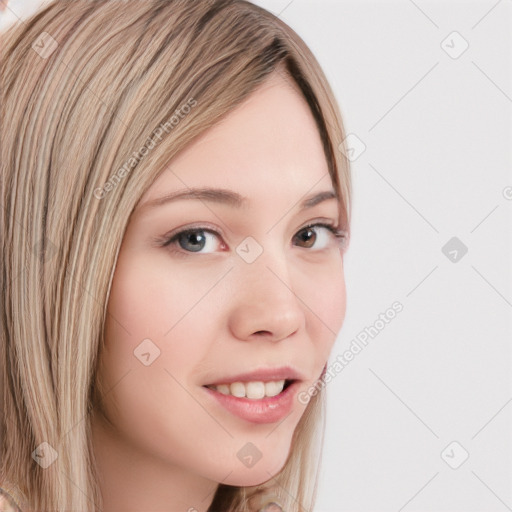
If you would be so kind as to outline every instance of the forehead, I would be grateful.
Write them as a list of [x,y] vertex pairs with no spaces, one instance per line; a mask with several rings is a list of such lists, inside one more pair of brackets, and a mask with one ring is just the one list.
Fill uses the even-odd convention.
[[158,197],[162,194],[190,187],[216,187],[229,188],[256,201],[260,198],[268,199],[273,195],[282,197],[288,195],[290,200],[298,200],[319,182],[322,189],[332,187],[322,143],[314,118],[306,101],[291,78],[276,73],[234,110],[230,112],[218,123],[204,133],[174,158],[169,167],[152,185],[141,200],[142,204]]

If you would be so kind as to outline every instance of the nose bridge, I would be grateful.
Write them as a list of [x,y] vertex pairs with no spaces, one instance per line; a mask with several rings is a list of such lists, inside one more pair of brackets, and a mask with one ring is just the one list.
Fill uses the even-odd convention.
[[236,281],[234,303],[230,320],[231,327],[238,338],[247,338],[256,333],[263,333],[275,340],[284,338],[292,334],[303,326],[305,321],[303,307],[295,292],[289,263],[283,251],[278,248],[267,247],[251,264],[243,260],[239,262],[234,277]]

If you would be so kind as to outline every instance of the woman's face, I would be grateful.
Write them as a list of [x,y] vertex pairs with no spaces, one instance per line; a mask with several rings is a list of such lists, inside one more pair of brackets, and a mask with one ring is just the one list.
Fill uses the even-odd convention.
[[[292,435],[307,405],[297,397],[319,379],[344,318],[346,301],[342,254],[339,240],[325,227],[304,228],[309,224],[325,223],[338,227],[339,207],[336,199],[316,195],[334,191],[316,124],[304,99],[289,81],[275,73],[255,94],[177,156],[142,197],[130,219],[120,251],[109,300],[104,349],[98,374],[108,392],[101,404],[103,413],[113,426],[111,438],[161,465],[181,469],[212,481],[239,486],[260,484],[275,475],[283,466],[290,451]],[[184,193],[188,196],[165,201],[161,198]],[[282,381],[295,381],[281,393]],[[202,190],[201,195],[191,196],[191,190]],[[314,197],[325,200],[303,202]]]

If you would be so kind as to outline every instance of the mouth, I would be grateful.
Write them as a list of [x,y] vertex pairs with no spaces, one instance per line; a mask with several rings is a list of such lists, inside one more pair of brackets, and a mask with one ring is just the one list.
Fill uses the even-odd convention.
[[287,417],[293,410],[295,401],[294,399],[300,388],[301,384],[305,380],[303,376],[289,367],[277,369],[265,369],[243,374],[219,378],[216,382],[202,386],[216,407],[220,406],[226,411],[248,422],[260,424],[280,421]]
[[288,387],[297,381],[297,379],[282,379],[280,380],[258,381],[253,381],[243,382],[239,381],[235,382],[209,385],[203,386],[224,395],[227,395],[239,398],[246,398],[252,400],[260,400],[265,398],[269,398],[277,396],[284,392]]

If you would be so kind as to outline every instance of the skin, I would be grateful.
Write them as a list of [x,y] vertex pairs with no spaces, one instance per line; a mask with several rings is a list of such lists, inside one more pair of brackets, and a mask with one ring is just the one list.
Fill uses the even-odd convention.
[[[207,510],[219,483],[240,486],[260,484],[278,473],[289,454],[293,432],[306,407],[295,399],[292,413],[280,423],[257,424],[238,418],[213,401],[202,386],[216,381],[219,376],[290,364],[304,375],[300,390],[306,390],[319,378],[344,319],[346,307],[343,254],[338,241],[324,228],[317,228],[309,244],[297,238],[309,221],[339,223],[339,206],[335,198],[300,212],[297,205],[304,197],[315,192],[334,190],[317,128],[306,101],[292,82],[276,72],[247,100],[179,154],[142,197],[131,216],[120,250],[109,300],[104,349],[101,354],[98,377],[109,392],[94,410],[92,420],[92,436],[105,512]],[[246,195],[249,204],[242,208],[205,200],[187,199],[150,207],[147,202],[188,187],[221,187]],[[219,233],[198,232],[207,242],[199,245],[199,253],[191,251],[190,237],[183,237],[185,246],[161,247],[153,239],[200,224]],[[237,254],[236,247],[250,235],[263,247],[263,253],[250,265]],[[147,367],[134,356],[134,350],[148,337],[160,349],[160,355]],[[263,456],[249,469],[235,455],[250,440]]]

